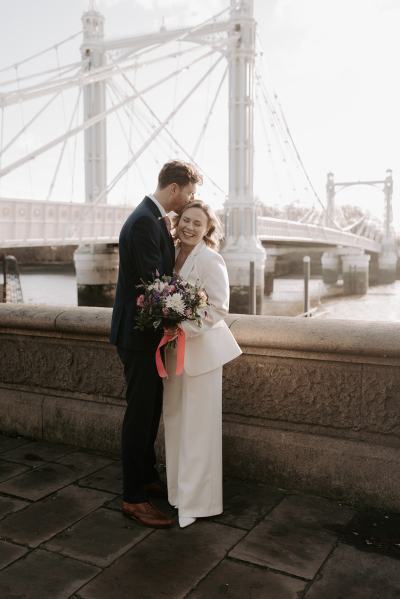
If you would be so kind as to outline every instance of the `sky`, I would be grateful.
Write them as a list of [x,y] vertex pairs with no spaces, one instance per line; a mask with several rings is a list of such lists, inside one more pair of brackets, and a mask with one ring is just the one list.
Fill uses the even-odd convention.
[[[257,60],[268,94],[277,95],[301,158],[317,192],[324,200],[326,173],[333,170],[337,181],[383,179],[387,168],[393,169],[395,225],[400,222],[399,198],[400,90],[397,62],[400,51],[400,2],[396,0],[253,0],[260,46]],[[0,69],[50,46],[80,30],[82,13],[88,6],[88,0],[0,0]],[[96,4],[105,17],[106,38],[112,38],[158,31],[161,25],[169,28],[193,26],[225,8],[230,0],[98,0]],[[270,153],[268,143],[274,140],[271,122],[259,91],[255,113],[255,195],[267,204],[280,205],[294,201],[306,204],[312,202],[312,195],[295,165],[287,165],[277,143]],[[207,175],[200,196],[217,208],[223,204],[228,185],[227,85],[225,80],[196,157]],[[154,144],[110,193],[110,202],[136,204],[144,193],[154,190],[159,163],[180,154],[165,136],[159,144]],[[225,68],[223,61],[169,126],[172,132],[189,151],[193,150]],[[46,197],[59,156],[59,149],[4,177],[0,189],[1,196],[9,197]],[[71,115],[77,92],[66,92],[37,127],[30,130],[1,161],[3,166],[50,139],[55,133],[65,131]],[[56,200],[83,200],[83,158],[79,140],[68,144],[52,196]],[[109,181],[129,159],[126,137],[137,150],[147,129],[133,128],[122,113],[119,122],[115,116],[108,121]],[[160,117],[164,117],[212,64],[210,56],[199,66],[171,79],[168,84],[149,97],[149,102]],[[338,203],[357,204],[379,218],[383,212],[383,193],[375,188],[361,187],[340,192]],[[5,110],[4,141],[17,131],[43,103],[37,102]],[[186,59],[174,58],[138,73],[134,84],[143,85],[164,75],[167,67],[172,71],[182,66]],[[20,76],[55,66],[57,58],[55,51],[19,70]],[[62,65],[79,59],[79,38],[59,49],[58,59]],[[12,75],[12,71],[0,73],[0,82]],[[260,114],[264,117],[267,131],[265,135]]]

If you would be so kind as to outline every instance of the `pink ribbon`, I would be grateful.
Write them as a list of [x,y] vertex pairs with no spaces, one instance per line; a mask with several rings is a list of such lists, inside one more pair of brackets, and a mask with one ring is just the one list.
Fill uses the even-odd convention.
[[176,368],[175,375],[181,375],[183,371],[184,364],[185,344],[185,333],[182,329],[178,327],[178,331],[176,335],[171,335],[165,332],[157,348],[156,353],[156,365],[158,373],[161,378],[164,378],[168,376],[167,372],[163,363],[160,350],[164,346],[171,341],[177,338],[177,355]]

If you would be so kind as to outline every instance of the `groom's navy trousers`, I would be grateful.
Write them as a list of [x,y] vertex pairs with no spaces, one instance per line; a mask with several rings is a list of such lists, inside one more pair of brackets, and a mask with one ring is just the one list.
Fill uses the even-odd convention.
[[145,485],[158,479],[154,446],[160,419],[162,403],[162,382],[157,372],[155,362],[155,351],[162,334],[151,330],[142,332],[135,328],[136,300],[141,291],[137,286],[144,282],[149,282],[157,275],[172,275],[174,260],[174,247],[170,236],[156,204],[146,196],[124,223],[119,238],[119,272],[111,326],[110,342],[117,346],[118,354],[123,364],[126,383],[126,395],[127,405],[122,428],[123,500],[133,503],[147,501]]

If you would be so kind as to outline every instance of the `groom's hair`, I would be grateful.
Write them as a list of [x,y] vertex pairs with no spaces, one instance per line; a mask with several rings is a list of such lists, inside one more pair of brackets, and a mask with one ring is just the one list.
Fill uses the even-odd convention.
[[176,183],[180,187],[184,187],[190,183],[197,184],[201,184],[203,180],[200,174],[192,164],[177,160],[173,160],[164,164],[158,176],[158,185],[161,190],[173,183]]

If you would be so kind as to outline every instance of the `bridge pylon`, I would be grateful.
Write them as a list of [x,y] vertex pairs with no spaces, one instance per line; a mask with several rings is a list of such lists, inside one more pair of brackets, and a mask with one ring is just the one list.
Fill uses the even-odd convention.
[[230,308],[231,312],[248,313],[249,307],[250,277],[250,261],[255,263],[256,309],[257,313],[261,313],[264,288],[265,251],[257,236],[257,217],[253,186],[254,133],[253,129],[254,93],[255,41],[256,23],[254,19],[254,0],[231,0],[230,21],[231,25],[228,46],[229,80],[229,193],[224,205],[226,242],[222,252],[228,268],[231,290],[231,299]]
[[[78,290],[78,305],[112,306],[114,298],[118,272],[118,249],[116,245],[97,244],[80,246],[74,253],[74,259]],[[106,204],[107,174],[107,141],[106,136],[107,128],[106,119],[102,119],[84,131],[85,191],[85,202],[89,204],[94,203],[100,194],[104,194],[102,202]],[[104,17],[96,8],[95,3],[91,2],[87,11],[82,14],[83,34],[83,42],[81,48],[81,54],[85,65],[86,73],[106,65],[106,55],[103,44],[104,40]],[[83,91],[84,122],[103,113],[106,109],[106,82],[104,79],[84,86]]]
[[379,282],[383,284],[393,283],[396,279],[398,258],[395,234],[393,228],[393,212],[392,207],[393,185],[392,170],[388,168],[384,182],[384,199],[385,203],[384,216],[384,236],[382,242],[382,251],[378,258],[379,270]]
[[[327,208],[325,216],[325,225],[329,227],[334,226],[336,189],[342,190],[349,187],[364,185],[381,189],[383,184],[384,202],[383,235],[381,245],[382,249],[378,259],[379,274],[376,281],[382,284],[393,283],[396,279],[397,264],[398,258],[395,235],[393,228],[393,214],[392,207],[393,185],[392,170],[387,168],[385,178],[381,180],[365,180],[336,182],[332,171],[327,174],[326,192],[327,198]],[[352,256],[346,252],[342,257],[342,262],[344,281],[354,281],[345,285],[345,293],[364,293],[368,288],[368,269],[369,257],[364,255],[362,258],[357,252]],[[323,277],[325,282],[332,283],[337,275],[338,258],[336,254],[341,254],[340,249],[336,252],[328,252],[323,255],[322,260]]]

